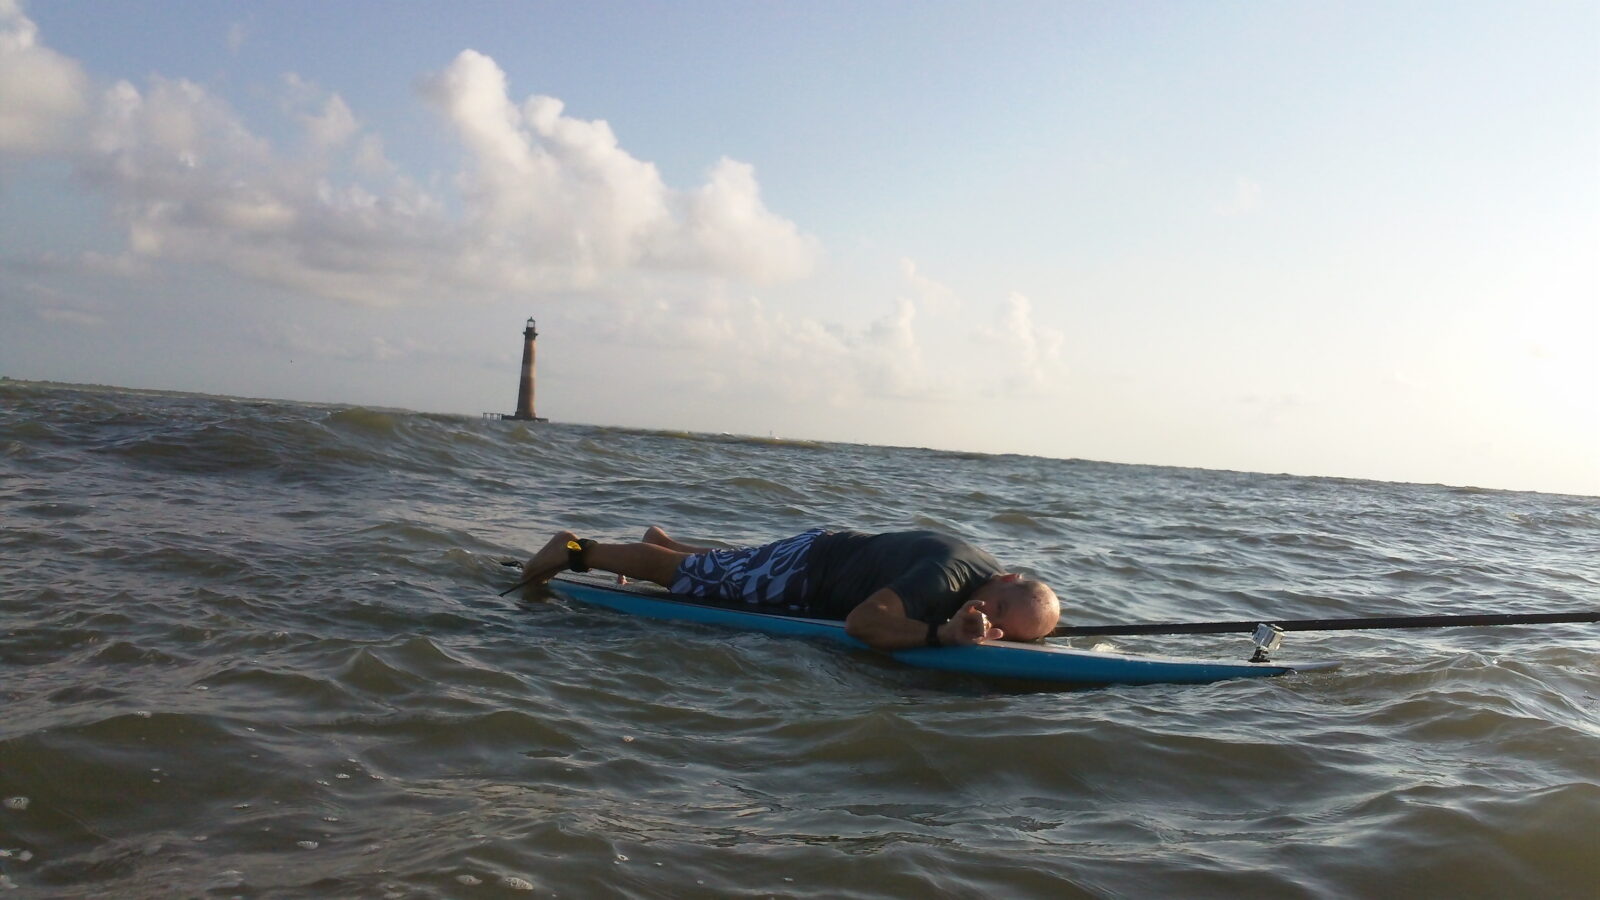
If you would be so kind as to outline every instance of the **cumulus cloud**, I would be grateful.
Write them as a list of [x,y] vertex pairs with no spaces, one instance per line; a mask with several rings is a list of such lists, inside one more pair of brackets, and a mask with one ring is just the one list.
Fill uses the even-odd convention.
[[259,281],[325,297],[371,304],[389,303],[417,296],[436,273],[429,264],[448,266],[437,203],[400,179],[382,186],[382,194],[357,185],[336,186],[314,167],[284,157],[248,129],[226,103],[193,82],[154,77],[144,91],[122,81],[105,90],[77,166],[84,178],[112,200],[114,212],[126,229],[129,251],[148,260],[181,260],[213,263]]
[[940,312],[958,312],[962,304],[957,294],[947,286],[924,275],[920,272],[916,262],[908,258],[902,258],[899,262],[901,274],[911,288],[918,304],[930,310]]
[[77,62],[39,44],[37,26],[23,12],[17,0],[0,0],[0,152],[22,155],[42,154],[58,149],[70,138],[72,127],[86,108],[87,79]]
[[917,325],[917,308],[909,299],[897,299],[878,317],[858,326],[825,321],[812,316],[795,315],[755,297],[713,291],[675,296],[657,295],[644,302],[613,303],[584,328],[600,342],[616,346],[684,351],[681,366],[701,387],[721,391],[775,396],[786,402],[823,402],[844,406],[864,396],[917,400],[934,398],[944,390],[943,377],[927,364]]
[[536,95],[519,108],[510,101],[504,74],[488,56],[466,50],[443,72],[425,82],[424,91],[452,125],[470,157],[469,168],[456,179],[476,232],[510,259],[519,249],[529,262],[509,274],[530,285],[566,274],[563,283],[591,285],[603,272],[635,264],[644,257],[648,239],[668,226],[667,192],[654,166],[636,159],[621,149],[608,124],[564,117],[560,100]]
[[915,303],[905,298],[898,298],[893,311],[871,323],[857,344],[862,357],[857,367],[862,369],[868,383],[887,396],[916,397],[933,386],[914,327],[917,311]]
[[988,369],[997,376],[990,390],[1007,393],[1033,393],[1047,388],[1056,382],[1063,373],[1062,352],[1064,337],[1060,331],[1033,322],[1032,305],[1027,296],[1014,292],[1004,300],[992,325],[979,329],[976,337],[990,352],[991,364]]
[[851,325],[793,313],[753,297],[740,297],[723,292],[653,295],[648,301],[613,301],[584,328],[605,344],[680,351],[681,366],[695,371],[696,387],[724,392],[751,392],[798,402],[821,401],[844,407],[863,397],[918,401],[1045,394],[1062,384],[1064,336],[1059,330],[1037,323],[1030,300],[1019,292],[1008,295],[974,329],[955,315],[968,305],[952,290],[921,274],[911,260],[900,260],[900,271],[910,296],[896,296],[867,321]]
[[753,167],[724,157],[711,170],[707,183],[683,199],[683,225],[656,250],[663,264],[692,268],[706,267],[739,274],[758,281],[769,282],[800,276],[810,269],[816,252],[815,241],[800,234],[794,224],[769,212],[761,201]]
[[[72,160],[85,181],[106,195],[126,232],[128,252],[150,261],[198,261],[298,293],[370,305],[543,296],[598,289],[643,273],[764,283],[803,275],[817,256],[816,242],[764,206],[752,167],[734,160],[718,160],[702,186],[680,191],[666,185],[654,165],[628,154],[607,122],[568,116],[560,99],[538,95],[512,103],[505,74],[491,58],[469,50],[422,83],[423,98],[441,114],[464,150],[465,164],[453,181],[459,196],[441,196],[408,177],[385,155],[382,137],[368,130],[344,98],[291,74],[284,76],[282,108],[303,129],[303,147],[281,148],[255,133],[224,100],[190,79],[153,76],[142,87],[123,80],[104,89],[88,110],[86,81],[76,63],[38,44],[38,31],[13,0],[0,0],[0,150],[55,151]],[[48,143],[41,137],[82,112],[88,121],[75,144]]]
[[343,146],[359,132],[359,125],[353,113],[343,99],[337,93],[325,93],[318,86],[303,79],[295,73],[287,73],[284,78],[287,94],[285,100],[286,109],[303,127],[310,147],[316,152],[326,152]]
[[763,282],[795,277],[809,270],[816,252],[815,242],[763,206],[752,166],[727,159],[718,161],[702,187],[684,193],[668,189],[655,166],[626,153],[607,122],[569,117],[559,99],[535,94],[519,106],[511,101],[504,72],[487,55],[465,50],[444,71],[424,81],[422,90],[454,127],[470,158],[470,167],[457,179],[479,232],[503,245],[515,247],[536,263],[518,280],[548,282],[552,266],[566,270],[575,284],[588,284],[609,270],[637,267],[693,270]]

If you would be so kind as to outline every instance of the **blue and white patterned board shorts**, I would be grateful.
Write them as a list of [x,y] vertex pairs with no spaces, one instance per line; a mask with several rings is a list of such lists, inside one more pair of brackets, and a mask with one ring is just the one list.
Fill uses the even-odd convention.
[[680,564],[670,589],[674,593],[700,597],[742,601],[753,604],[797,604],[804,596],[806,585],[805,563],[813,542],[826,531],[816,528],[798,535],[762,546],[715,550],[690,556]]

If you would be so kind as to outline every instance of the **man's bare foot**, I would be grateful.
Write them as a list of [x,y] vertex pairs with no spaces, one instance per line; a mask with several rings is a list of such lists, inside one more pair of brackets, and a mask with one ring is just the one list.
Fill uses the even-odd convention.
[[531,584],[545,584],[554,576],[568,567],[568,542],[577,540],[577,536],[569,531],[560,531],[523,566],[523,577]]

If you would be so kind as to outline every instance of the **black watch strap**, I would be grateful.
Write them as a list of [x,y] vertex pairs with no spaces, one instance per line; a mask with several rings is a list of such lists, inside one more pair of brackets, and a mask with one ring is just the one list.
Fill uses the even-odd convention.
[[925,641],[925,645],[929,647],[942,647],[943,643],[940,638],[938,633],[939,625],[936,623],[929,622]]

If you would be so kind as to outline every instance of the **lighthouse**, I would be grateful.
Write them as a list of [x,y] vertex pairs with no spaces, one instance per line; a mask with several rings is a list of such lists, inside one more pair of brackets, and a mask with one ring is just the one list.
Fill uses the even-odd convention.
[[516,410],[509,418],[516,420],[540,422],[546,420],[535,416],[535,369],[537,332],[534,318],[529,317],[523,333],[524,342],[518,396]]

